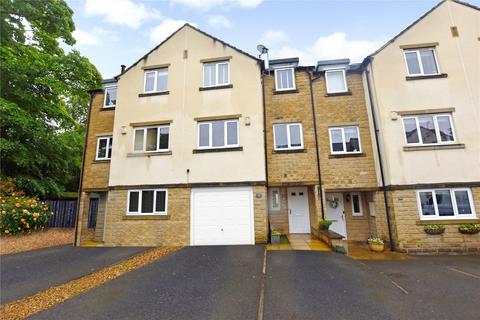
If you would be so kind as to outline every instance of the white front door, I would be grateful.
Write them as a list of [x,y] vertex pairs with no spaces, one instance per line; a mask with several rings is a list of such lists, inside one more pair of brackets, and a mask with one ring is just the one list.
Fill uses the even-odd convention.
[[191,203],[191,245],[229,245],[254,244],[253,195],[253,191],[251,187],[228,187],[222,188],[192,188]]
[[310,226],[309,211],[308,196],[307,187],[295,187],[293,188],[288,188],[287,192],[288,194],[288,203],[289,225],[289,233],[311,233]]
[[326,193],[326,219],[333,221],[329,229],[345,237],[344,239],[347,239],[346,224],[344,211],[343,194],[341,193]]

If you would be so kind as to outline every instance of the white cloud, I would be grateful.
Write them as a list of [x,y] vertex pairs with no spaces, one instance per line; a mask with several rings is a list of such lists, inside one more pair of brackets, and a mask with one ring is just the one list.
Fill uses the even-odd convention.
[[150,40],[155,43],[159,43],[166,39],[168,37],[174,32],[186,23],[190,23],[191,25],[196,27],[196,23],[191,23],[187,21],[183,20],[165,19],[161,24],[155,27],[150,30]]
[[76,46],[92,46],[101,45],[101,43],[118,41],[120,39],[115,32],[109,31],[99,28],[94,27],[90,32],[78,29],[73,32],[73,35],[76,40]]
[[170,3],[175,4],[179,4],[184,5],[191,8],[202,11],[207,11],[215,7],[229,8],[230,7],[253,8],[257,7],[263,0],[170,0]]
[[259,42],[260,43],[268,47],[273,47],[282,43],[286,41],[288,38],[287,34],[285,32],[278,30],[269,30],[265,32],[264,32]]
[[219,28],[231,28],[233,25],[231,21],[227,18],[225,16],[219,15],[213,15],[208,18],[208,22],[212,27]]
[[282,46],[275,49],[270,48],[270,57],[275,58],[300,57],[300,63],[304,65],[313,65],[319,60],[346,58],[349,58],[353,62],[361,62],[368,54],[372,53],[382,45],[385,41],[385,39],[370,40],[348,40],[346,33],[340,32],[336,32],[326,36],[322,36],[317,39],[312,46],[304,48],[298,48],[287,46]]
[[102,16],[106,22],[118,25],[125,25],[131,28],[136,29],[147,20],[152,19],[158,19],[162,16],[158,10],[148,9],[141,3],[136,3],[131,0],[86,0],[85,5],[85,12],[87,16]]

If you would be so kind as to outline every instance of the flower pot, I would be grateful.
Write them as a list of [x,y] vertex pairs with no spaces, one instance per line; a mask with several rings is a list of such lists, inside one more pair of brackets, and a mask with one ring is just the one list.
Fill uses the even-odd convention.
[[424,230],[425,232],[426,233],[432,235],[436,235],[443,234],[445,230],[446,229],[428,229]]
[[279,235],[271,235],[271,243],[274,244],[280,244],[280,240],[281,236]]
[[480,232],[480,230],[476,229],[472,229],[466,230],[459,229],[459,232],[463,234],[476,234]]
[[370,243],[368,244],[371,251],[378,252],[383,252],[385,249],[385,244],[378,244]]

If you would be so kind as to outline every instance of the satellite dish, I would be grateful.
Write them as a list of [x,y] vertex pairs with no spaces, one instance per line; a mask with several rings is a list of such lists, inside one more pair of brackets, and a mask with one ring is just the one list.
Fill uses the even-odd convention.
[[258,45],[257,46],[257,50],[262,54],[267,53],[268,51],[268,47],[267,49],[264,45],[260,44]]

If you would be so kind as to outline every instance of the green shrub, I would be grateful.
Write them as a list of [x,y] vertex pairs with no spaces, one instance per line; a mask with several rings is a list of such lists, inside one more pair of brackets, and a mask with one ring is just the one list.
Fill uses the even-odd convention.
[[9,235],[34,231],[32,230],[43,229],[48,220],[50,213],[46,204],[40,201],[35,197],[28,197],[23,194],[23,192],[14,191],[14,186],[9,185],[11,181],[2,181],[0,184],[0,233],[3,235]]
[[445,227],[443,225],[435,224],[428,224],[424,226],[424,231],[428,233],[429,232],[443,232],[445,231]]
[[380,238],[370,238],[369,237],[368,242],[372,244],[376,244],[379,245],[384,244],[384,241]]
[[281,236],[281,232],[279,231],[274,230],[274,231],[271,232],[271,235],[274,236]]
[[338,253],[345,254],[347,253],[347,249],[346,251],[345,247],[341,246],[335,246],[333,249],[334,251]]
[[460,232],[465,233],[478,233],[480,230],[480,225],[478,224],[461,224],[458,229],[459,229]]
[[332,221],[330,220],[323,219],[319,221],[319,228],[322,230],[328,230],[330,226],[332,223]]

